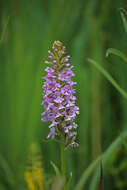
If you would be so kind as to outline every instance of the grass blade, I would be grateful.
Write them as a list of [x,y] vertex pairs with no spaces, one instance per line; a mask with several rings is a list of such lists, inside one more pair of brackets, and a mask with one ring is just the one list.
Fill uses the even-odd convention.
[[51,161],[52,162],[50,162],[56,174],[56,176],[60,176],[60,172],[58,167]]
[[75,190],[82,190],[87,181],[87,180],[96,167],[98,163],[99,163],[102,157],[103,156],[99,156],[96,160],[91,163],[89,167],[85,170],[80,179],[78,183],[74,189]]
[[[104,153],[103,156],[103,160],[102,158],[103,162],[103,169],[106,165],[106,164],[110,157],[113,151],[116,151],[114,150],[119,149],[117,148],[123,144],[123,139],[122,141],[121,136],[122,134],[122,136],[124,139],[127,138],[127,131],[126,131],[121,134],[116,138]],[[97,186],[98,180],[98,169],[95,173],[91,182],[91,184],[89,189],[91,190],[95,190]]]
[[[104,153],[91,163],[89,167],[85,170],[80,179],[78,183],[74,189],[75,190],[82,190],[84,187],[88,179],[92,173],[93,172],[100,161],[101,160],[103,160],[103,165],[105,165],[107,161],[110,157],[113,151],[119,146],[123,143],[121,139],[121,135],[119,135],[112,143]],[[97,172],[99,171],[97,171],[94,176],[93,178],[92,185],[90,188],[90,190],[95,190],[97,186],[98,179],[97,175],[98,177]],[[126,131],[122,134],[123,138],[127,138],[127,131]],[[102,184],[102,181],[101,182]]]
[[123,23],[125,29],[126,35],[127,33],[127,21],[124,15],[125,10],[124,9],[120,9],[120,12]]
[[103,176],[103,172],[102,161],[101,159],[100,166],[100,180],[98,188],[98,190],[102,190],[103,188],[103,182],[104,184],[103,180],[104,182]]
[[72,171],[69,176],[68,182],[67,182],[66,186],[66,190],[70,190],[71,183],[72,179]]
[[91,59],[88,58],[88,61],[94,65],[106,78],[116,89],[127,101],[127,94],[118,84],[108,72],[95,61]]
[[5,40],[7,33],[9,20],[9,15],[8,18],[4,20],[3,28],[0,41],[0,44],[2,44]]
[[15,177],[13,173],[12,172],[12,171],[9,166],[5,159],[4,159],[2,155],[0,155],[0,166],[3,170],[5,172],[6,180],[10,185],[11,186],[13,187],[15,184]]
[[125,53],[123,53],[119,50],[113,48],[109,48],[106,52],[106,57],[107,57],[111,54],[118,56],[124,61],[127,62],[127,57],[123,54]]

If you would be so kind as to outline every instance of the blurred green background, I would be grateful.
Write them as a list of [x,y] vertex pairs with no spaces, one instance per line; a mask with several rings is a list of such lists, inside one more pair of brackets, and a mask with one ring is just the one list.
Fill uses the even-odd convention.
[[[45,74],[44,69],[45,67],[44,62],[47,58],[48,54],[47,52],[51,47],[54,40],[60,40],[67,47],[67,51],[71,56],[71,63],[75,66],[73,70],[76,74],[75,81],[77,81],[76,89],[77,93],[77,103],[80,108],[80,114],[77,119],[78,125],[78,141],[80,146],[74,150],[67,150],[67,156],[68,172],[73,171],[72,189],[79,179],[82,173],[89,165],[96,158],[109,147],[113,140],[121,134],[121,132],[127,130],[127,103],[114,88],[86,59],[89,57],[97,61],[114,77],[121,87],[127,90],[127,65],[119,58],[112,56],[105,58],[105,53],[107,48],[112,47],[116,48],[126,53],[127,45],[126,40],[126,36],[119,11],[121,7],[126,9],[127,3],[125,0],[77,0],[33,0],[29,1],[23,0],[1,0],[0,3],[0,100],[0,190],[14,190],[27,189],[24,178],[24,172],[31,144],[35,142],[40,149],[40,155],[42,156],[45,181],[44,183],[51,184],[50,180],[54,174],[54,172],[50,164],[51,159],[59,166],[59,145],[54,142],[43,142],[48,133],[48,123],[41,122],[41,113],[44,109],[41,107],[42,95],[42,78]],[[120,146],[113,152],[106,165],[106,173],[104,169],[105,189],[127,189],[126,175],[127,163],[127,148]],[[87,182],[87,186],[83,187],[84,190],[88,189],[92,190],[91,184],[92,176]]]

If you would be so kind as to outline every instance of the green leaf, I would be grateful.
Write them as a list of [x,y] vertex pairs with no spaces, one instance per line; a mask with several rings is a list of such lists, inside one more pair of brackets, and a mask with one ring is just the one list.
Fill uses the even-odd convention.
[[3,171],[5,174],[5,178],[8,183],[13,187],[15,184],[15,177],[7,162],[3,157],[4,156],[0,155],[0,166],[3,170]]
[[[118,138],[117,136],[117,139],[112,142],[112,143],[104,153],[91,163],[89,167],[84,171],[78,183],[74,189],[75,190],[83,190],[88,179],[91,175],[95,169],[98,164],[99,164],[100,160],[103,160],[103,168],[106,164],[106,163],[110,157],[113,151],[117,149],[119,145],[120,146],[122,143],[121,136],[120,134]],[[98,171],[96,171],[91,184],[90,189],[91,190],[95,190],[97,188],[98,182],[98,174],[97,176]],[[123,138],[127,138],[127,131],[126,131],[122,133]]]
[[99,156],[96,160],[92,162],[88,168],[84,171],[78,183],[74,189],[75,190],[82,190],[87,181],[87,180],[96,167],[97,165],[100,161],[102,157],[103,156]]
[[70,172],[69,178],[67,184],[66,183],[66,188],[64,189],[69,190],[70,190],[71,183],[72,179],[72,172]]
[[1,184],[0,185],[0,190],[6,190],[4,186]]
[[102,161],[101,159],[100,166],[100,179],[99,183],[98,190],[102,190],[103,188],[103,180],[104,182],[103,176],[103,172]]
[[[118,149],[118,147],[122,145],[123,143],[122,138],[121,140],[121,136],[122,134],[122,136],[124,139],[127,138],[127,131],[124,131],[123,133],[118,136],[112,143],[104,153],[103,156],[103,160],[102,158],[103,162],[103,168],[107,169],[106,168],[106,164],[109,159],[110,159],[111,155],[114,151]],[[98,180],[98,171],[96,171],[94,177],[93,175],[93,179],[91,180],[90,189],[88,190],[95,190],[97,188]],[[105,172],[106,174],[106,169]]]
[[127,101],[127,94],[118,84],[108,72],[99,64],[93,60],[88,58],[88,61],[94,65],[106,78],[116,89]]
[[127,151],[127,143],[125,139],[121,133],[120,137],[121,135],[121,139],[123,146],[124,144],[124,146]]
[[127,57],[123,54],[125,53],[123,53],[119,50],[113,48],[109,48],[106,52],[106,57],[107,57],[111,54],[118,56],[124,61],[127,63]]
[[10,19],[10,17],[9,16],[5,19],[4,24],[2,29],[1,40],[0,38],[0,43],[1,45],[4,40],[8,29],[9,17]]
[[124,15],[124,13],[125,13],[127,12],[123,9],[120,9],[120,12],[123,23],[125,29],[126,35],[127,33],[127,21]]
[[50,162],[56,174],[56,176],[61,176],[59,168],[51,161],[52,162]]

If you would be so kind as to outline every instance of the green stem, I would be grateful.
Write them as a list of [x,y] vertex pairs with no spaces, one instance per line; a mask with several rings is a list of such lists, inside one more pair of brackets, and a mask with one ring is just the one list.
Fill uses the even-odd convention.
[[61,170],[62,176],[64,176],[65,178],[66,174],[66,168],[65,155],[64,144],[61,144]]
[[66,166],[65,155],[64,144],[59,145],[62,147],[60,147],[61,149],[61,175],[62,175],[64,179],[64,183],[63,190],[66,190]]

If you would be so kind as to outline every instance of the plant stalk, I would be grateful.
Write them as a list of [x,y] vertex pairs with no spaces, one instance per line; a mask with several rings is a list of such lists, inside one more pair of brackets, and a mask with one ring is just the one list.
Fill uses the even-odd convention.
[[65,155],[64,144],[62,144],[60,145],[61,151],[61,174],[64,180],[63,190],[66,190],[66,164]]
[[66,174],[66,166],[65,155],[64,144],[61,144],[61,172],[62,176],[64,176],[65,178]]

